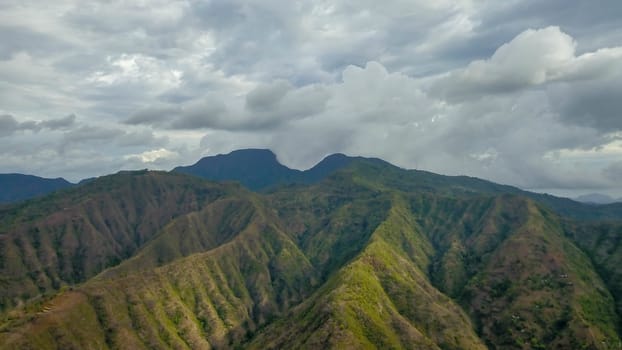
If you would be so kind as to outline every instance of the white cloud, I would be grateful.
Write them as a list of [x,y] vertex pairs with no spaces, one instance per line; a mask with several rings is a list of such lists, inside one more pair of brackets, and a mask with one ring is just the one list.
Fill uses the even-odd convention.
[[499,47],[489,59],[471,62],[467,67],[453,71],[442,76],[431,84],[431,91],[445,98],[457,101],[491,94],[510,93],[547,83],[563,81],[591,80],[601,78],[608,73],[622,66],[622,47],[600,49],[594,52],[590,52],[577,56],[576,51],[577,44],[573,38],[561,31],[559,27],[549,27],[538,30],[529,29],[516,36],[513,40]]
[[124,160],[138,160],[143,163],[152,163],[170,158],[179,157],[178,153],[168,150],[164,148],[154,150],[146,151],[139,154],[132,154],[124,156]]

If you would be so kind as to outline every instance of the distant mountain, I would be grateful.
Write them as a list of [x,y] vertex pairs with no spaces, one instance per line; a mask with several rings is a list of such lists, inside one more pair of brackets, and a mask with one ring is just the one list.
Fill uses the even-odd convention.
[[304,171],[291,169],[279,163],[275,155],[272,151],[264,149],[245,149],[234,151],[225,155],[208,156],[203,158],[193,165],[189,166],[182,166],[175,168],[173,172],[183,173],[202,177],[206,179],[218,181],[226,180],[239,182],[249,189],[258,190],[282,184],[303,183],[313,183],[319,181],[336,170],[346,166],[353,158],[340,154],[335,154],[327,157],[311,169]]
[[622,216],[622,203],[613,203],[596,207],[570,199],[544,194],[525,191],[516,187],[500,184],[469,176],[448,176],[420,170],[408,170],[400,168],[378,158],[353,157],[342,154],[329,155],[313,167],[304,171],[291,169],[279,163],[274,152],[264,149],[243,149],[234,151],[228,154],[204,157],[193,165],[177,167],[172,172],[188,174],[216,181],[236,181],[254,191],[290,184],[311,184],[319,182],[341,169],[346,168],[353,162],[357,164],[363,162],[384,175],[381,181],[385,182],[385,186],[392,186],[404,190],[431,191],[444,191],[450,193],[477,193],[498,194],[507,193],[529,197],[549,207],[560,215],[582,220],[616,219]]
[[576,201],[584,203],[595,204],[609,204],[618,202],[622,202],[622,198],[620,198],[616,199],[610,196],[598,193],[592,193],[590,194],[582,195],[575,198]]
[[0,349],[511,349],[619,349],[621,342],[622,290],[622,212],[617,204],[597,206],[530,192],[466,176],[445,176],[423,171],[402,169],[381,160],[332,155],[307,171],[286,170],[269,151],[247,150],[207,159],[209,173],[219,166],[223,180],[235,180],[271,190],[254,192],[233,182],[214,182],[176,172],[121,172],[34,200],[0,207]]
[[62,178],[51,179],[28,175],[12,173],[13,174],[0,174],[0,203],[10,203],[28,199],[73,186],[73,184]]

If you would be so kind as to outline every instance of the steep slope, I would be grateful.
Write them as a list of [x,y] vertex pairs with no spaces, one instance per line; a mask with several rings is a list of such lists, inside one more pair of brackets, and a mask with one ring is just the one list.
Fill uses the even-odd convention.
[[[618,315],[622,315],[622,222],[579,223],[579,222],[564,220],[563,225],[565,230],[565,234],[576,241],[578,245],[588,253],[597,270],[611,292],[616,301]],[[622,323],[617,327],[622,330]]]
[[174,217],[203,208],[207,204],[230,193],[242,191],[234,185],[217,185],[186,176],[166,173],[148,172],[127,172],[98,179],[88,184],[63,192],[9,207],[0,210],[0,310],[8,308],[45,292],[59,289],[63,285],[72,284],[83,281],[129,257]]
[[[484,257],[476,267],[477,274],[471,278],[461,294],[462,303],[477,322],[478,330],[487,343],[497,348],[520,349],[557,349],[584,348],[603,349],[614,348],[620,344],[617,326],[619,321],[612,297],[586,255],[564,236],[562,228],[556,218],[532,202],[515,203],[520,206],[519,212],[523,212],[523,218],[516,227],[510,230],[508,236],[488,255],[476,245],[467,248],[466,255]],[[490,230],[500,230],[494,226]]]
[[37,176],[20,174],[0,174],[0,203],[12,203],[44,195],[61,189],[68,188],[74,185],[62,178],[51,179],[38,177]]
[[[270,213],[255,204],[255,214],[247,223],[245,229],[229,242],[209,251],[182,258],[156,269],[139,271],[110,279],[98,278],[73,291],[68,291],[40,305],[33,319],[23,323],[24,318],[11,321],[4,325],[5,332],[0,332],[0,344],[9,349],[35,348],[39,349],[58,348],[104,349],[108,348],[147,349],[160,349],[175,348],[186,349],[231,347],[241,342],[247,335],[268,322],[292,305],[299,303],[316,282],[314,270],[306,258],[289,238],[274,225]],[[75,328],[78,318],[80,326]]]
[[455,183],[453,191],[442,185],[435,193],[434,187],[423,188],[415,178],[399,181],[400,169],[388,168],[375,163],[361,163],[351,175],[355,181],[383,187],[398,188],[401,192],[411,194],[411,205],[418,222],[436,249],[429,277],[439,289],[461,302],[476,324],[479,333],[489,346],[507,348],[605,348],[619,346],[619,316],[615,311],[613,299],[587,255],[564,236],[564,229],[557,216],[527,198],[512,195],[482,196],[487,191],[473,192],[461,182]]
[[378,225],[387,218],[391,205],[391,194],[382,192],[354,183],[343,177],[336,175],[317,185],[286,187],[266,196],[270,206],[274,208],[284,228],[305,254],[325,278],[360,252]]
[[432,245],[422,233],[402,200],[396,199],[386,220],[375,230],[362,252],[351,262],[334,274],[321,289],[281,320],[266,328],[248,344],[248,348],[267,349],[287,348],[306,349],[353,349],[376,348],[389,349],[482,349],[486,348],[475,332],[468,317],[456,303],[433,287],[426,274],[433,251]]
[[207,205],[203,209],[179,216],[163,227],[159,233],[133,256],[120,264],[103,272],[98,278],[108,278],[127,274],[140,270],[147,270],[193,254],[213,249],[229,241],[239,234],[253,228],[250,225],[257,216],[262,214],[257,211],[256,198],[251,194],[241,193],[237,196],[218,199]]
[[380,193],[359,185],[348,186],[338,178],[311,187],[301,186],[285,187],[267,196],[243,192],[238,193],[234,196],[219,199],[209,204],[202,210],[178,217],[165,226],[160,233],[134,256],[116,267],[105,271],[101,277],[117,275],[140,268],[150,268],[172,261],[177,258],[214,248],[231,237],[245,230],[248,222],[257,214],[257,206],[267,205],[273,213],[272,224],[277,226],[291,238],[310,260],[315,268],[325,277],[350,259],[361,250],[374,230],[386,217],[390,208],[390,195]]

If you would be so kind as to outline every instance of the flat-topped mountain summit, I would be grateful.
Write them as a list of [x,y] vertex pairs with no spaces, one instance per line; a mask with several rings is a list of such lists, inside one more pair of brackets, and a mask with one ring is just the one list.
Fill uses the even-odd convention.
[[303,171],[289,168],[281,164],[273,152],[266,149],[244,149],[235,151],[225,155],[208,156],[203,158],[193,165],[176,167],[173,171],[198,176],[212,180],[230,180],[237,181],[252,190],[258,190],[281,184],[304,183],[310,183],[317,182],[336,170],[348,165],[353,158],[340,154],[334,154],[327,157],[310,169]]

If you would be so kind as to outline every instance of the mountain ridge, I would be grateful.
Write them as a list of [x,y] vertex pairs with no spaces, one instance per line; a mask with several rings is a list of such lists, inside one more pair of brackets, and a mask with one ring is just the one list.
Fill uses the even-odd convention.
[[55,191],[75,186],[76,185],[62,178],[45,178],[33,175],[20,174],[16,173],[10,173],[8,174],[0,174],[0,204],[12,203],[48,194]]
[[[255,191],[268,191],[272,188],[283,185],[308,184],[317,183],[337,171],[346,167],[353,161],[364,161],[376,163],[380,166],[390,166],[416,175],[420,182],[420,188],[426,187],[449,186],[455,188],[459,187],[471,191],[482,191],[492,193],[512,193],[529,197],[550,207],[563,216],[567,216],[589,220],[607,220],[618,218],[622,213],[622,201],[607,203],[598,203],[597,209],[593,210],[593,204],[579,201],[573,199],[526,191],[513,186],[500,184],[486,180],[464,175],[457,175],[453,176],[436,174],[425,170],[403,169],[395,166],[381,159],[356,156],[349,156],[339,153],[328,155],[315,165],[307,170],[291,169],[279,162],[273,151],[266,149],[239,149],[226,154],[203,157],[193,165],[177,167],[170,171],[197,176],[214,181],[236,181],[248,188]],[[5,204],[9,204],[34,197],[27,194],[19,194],[21,199],[11,200]],[[92,181],[97,178],[89,178],[78,182],[80,186]],[[75,186],[71,184],[63,188]],[[23,192],[16,188],[17,193]]]
[[333,172],[319,171],[322,177],[310,183],[278,184],[254,192],[234,182],[215,182],[176,172],[132,171],[98,178],[88,183],[40,198],[0,208],[0,262],[1,276],[0,349],[97,348],[167,349],[218,348],[386,348],[459,349],[620,348],[622,305],[622,214],[579,203],[564,216],[565,200],[555,208],[519,189],[468,177],[450,177],[417,170],[405,170],[378,159],[354,158],[342,167],[343,154],[333,158],[338,166]]
[[315,165],[307,170],[292,169],[280,163],[277,158],[275,153],[267,149],[241,149],[225,154],[203,157],[193,165],[176,167],[172,171],[198,176],[211,180],[229,180],[238,181],[251,190],[260,190],[279,185],[293,184],[297,183],[304,184],[318,182],[333,172],[348,165],[353,160],[361,157],[350,157],[340,153],[328,155]]
[[[420,189],[443,187],[452,190],[493,193],[511,193],[529,197],[552,208],[561,215],[588,220],[603,220],[619,218],[622,214],[622,203],[612,203],[600,205],[595,209],[589,204],[562,197],[526,191],[510,185],[499,184],[494,182],[466,175],[442,175],[423,170],[411,169],[404,169],[378,158],[369,158],[357,156],[349,156],[339,153],[329,155],[312,167],[304,171],[291,169],[279,163],[277,157],[272,151],[265,149],[240,149],[227,154],[204,157],[192,166],[175,168],[171,172],[179,172],[201,177],[209,180],[220,181],[224,180],[237,181],[249,189],[257,191],[265,191],[276,186],[291,184],[312,184],[320,181],[337,171],[345,168],[354,161],[361,162],[366,162],[373,166],[395,170],[400,172],[393,180],[397,183],[404,178],[409,179],[410,186]],[[257,167],[264,170],[257,172]],[[238,162],[244,163],[241,167]],[[244,162],[251,160],[249,164]]]

